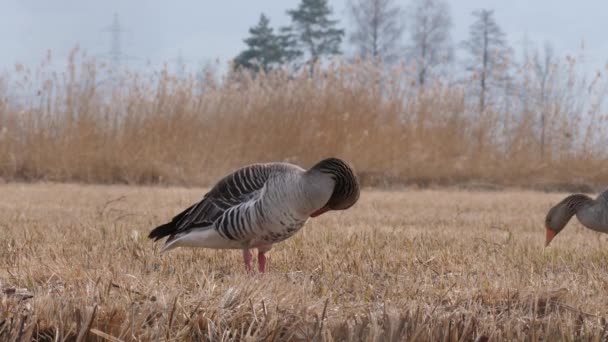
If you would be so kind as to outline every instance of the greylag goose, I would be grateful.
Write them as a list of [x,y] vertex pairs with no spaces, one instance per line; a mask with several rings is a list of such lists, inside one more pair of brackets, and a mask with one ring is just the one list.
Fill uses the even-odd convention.
[[149,238],[156,241],[164,237],[169,236],[162,248],[161,253],[177,247],[197,247],[217,249],[242,249],[245,268],[250,273],[252,257],[250,249],[258,248],[258,270],[263,273],[266,268],[266,252],[270,250],[273,244],[280,242],[292,236],[302,228],[309,217],[315,217],[331,210],[346,210],[357,202],[360,192],[358,179],[352,168],[345,162],[336,158],[327,158],[306,171],[298,166],[286,163],[277,163],[255,164],[243,167],[229,174],[219,181],[201,200],[177,215],[168,223],[158,226],[150,232]]
[[557,234],[562,231],[571,218],[575,214],[582,225],[588,228],[599,232],[608,233],[608,190],[599,195],[595,200],[586,195],[582,194],[574,194],[567,197],[550,209],[545,219],[546,231],[546,245],[547,247]]

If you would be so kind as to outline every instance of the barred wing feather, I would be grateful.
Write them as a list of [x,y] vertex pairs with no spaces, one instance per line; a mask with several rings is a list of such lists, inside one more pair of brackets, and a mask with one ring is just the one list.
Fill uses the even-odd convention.
[[258,197],[272,173],[272,166],[265,164],[254,164],[241,168],[226,176],[222,179],[205,195],[201,201],[193,205],[174,217],[171,222],[160,226],[153,230],[150,234],[150,238],[159,239],[166,236],[171,236],[170,240],[176,235],[190,230],[194,228],[211,228],[216,221],[227,211],[231,208],[236,207],[253,199]]

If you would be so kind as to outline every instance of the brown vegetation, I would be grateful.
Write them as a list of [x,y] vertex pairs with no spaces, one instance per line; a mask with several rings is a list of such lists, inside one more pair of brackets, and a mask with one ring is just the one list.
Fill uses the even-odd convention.
[[506,340],[599,340],[607,337],[608,300],[605,294],[608,281],[606,237],[571,223],[549,249],[543,249],[544,236],[543,217],[547,209],[564,195],[528,192],[414,191],[396,192],[364,190],[360,202],[351,210],[330,213],[310,221],[301,233],[270,251],[270,272],[262,276],[246,276],[238,251],[179,249],[159,256],[158,247],[145,237],[149,229],[201,197],[204,189],[36,184],[7,184],[0,187],[0,340],[29,339],[44,341],[87,339],[95,341],[270,340],[372,340],[495,341]]
[[[247,163],[265,161],[288,161],[308,166],[324,157],[334,155],[350,160],[367,180],[379,183],[391,180],[403,183],[444,184],[478,181],[510,185],[567,184],[598,184],[608,182],[604,117],[602,109],[606,81],[600,76],[590,81],[578,76],[576,65],[572,59],[547,66],[546,81],[541,88],[525,65],[514,75],[523,82],[517,90],[505,86],[505,92],[524,92],[526,96],[488,97],[487,111],[477,114],[473,88],[475,81],[455,82],[451,79],[429,80],[424,90],[413,88],[416,76],[403,66],[387,71],[364,62],[329,66],[310,79],[308,73],[294,74],[280,71],[254,77],[232,73],[221,80],[209,75],[202,81],[194,77],[178,78],[165,71],[153,77],[135,73],[116,74],[116,85],[107,80],[107,69],[75,52],[65,73],[52,73],[44,65],[33,71],[18,65],[15,72],[0,81],[0,177],[9,180],[37,180],[112,183],[150,183],[208,185],[229,170]],[[15,102],[11,94],[26,94]]]

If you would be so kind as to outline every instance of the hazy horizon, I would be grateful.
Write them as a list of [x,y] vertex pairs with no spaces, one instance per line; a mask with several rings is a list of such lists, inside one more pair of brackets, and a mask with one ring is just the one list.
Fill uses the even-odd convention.
[[[189,0],[172,3],[166,3],[158,0],[121,2],[116,0],[88,3],[72,0],[59,0],[52,3],[39,0],[10,0],[4,3],[0,34],[5,47],[0,55],[1,70],[11,70],[16,63],[36,65],[51,51],[54,63],[62,65],[73,48],[77,45],[89,55],[102,60],[108,58],[111,44],[111,35],[107,30],[112,23],[114,13],[118,14],[124,32],[121,37],[122,43],[123,63],[134,68],[149,64],[153,66],[176,63],[180,57],[189,67],[200,67],[203,63],[218,60],[223,64],[235,56],[245,47],[243,40],[248,34],[248,29],[257,23],[260,13],[265,13],[275,28],[290,23],[285,10],[297,7],[299,0],[252,2],[229,1],[219,2]],[[575,2],[542,0],[532,3],[522,0],[509,1],[451,0],[450,4],[453,21],[452,38],[455,43],[467,38],[469,26],[473,20],[471,11],[481,8],[494,9],[496,20],[507,35],[508,41],[520,58],[524,39],[541,47],[545,41],[551,42],[559,56],[584,54],[587,69],[603,69],[608,59],[608,41],[603,36],[608,26],[601,17],[608,9],[608,5],[589,0]],[[348,20],[345,10],[346,0],[330,0],[335,17],[348,32]],[[342,46],[346,53],[352,50],[345,41]],[[406,7],[409,2],[405,0],[401,6]]]

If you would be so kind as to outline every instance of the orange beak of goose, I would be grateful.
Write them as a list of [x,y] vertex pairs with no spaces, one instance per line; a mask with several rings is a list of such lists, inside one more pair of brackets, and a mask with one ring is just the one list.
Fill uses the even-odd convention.
[[553,239],[555,237],[556,233],[555,231],[549,228],[546,228],[546,240],[545,247],[547,247]]
[[311,214],[310,217],[316,217],[330,210],[330,208],[326,206],[324,206]]

